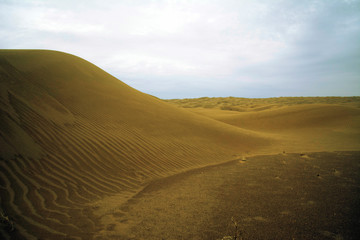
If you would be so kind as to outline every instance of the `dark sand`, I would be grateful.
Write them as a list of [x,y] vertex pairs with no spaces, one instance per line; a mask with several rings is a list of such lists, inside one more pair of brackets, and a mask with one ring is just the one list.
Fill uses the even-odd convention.
[[292,154],[283,154],[268,156],[257,156],[220,165],[191,171],[156,181],[150,185],[120,208],[114,211],[111,216],[115,221],[105,227],[106,231],[100,232],[97,239],[218,239],[235,233],[231,220],[232,216],[238,221],[242,239],[360,239],[360,205],[360,152],[320,152],[322,153]]

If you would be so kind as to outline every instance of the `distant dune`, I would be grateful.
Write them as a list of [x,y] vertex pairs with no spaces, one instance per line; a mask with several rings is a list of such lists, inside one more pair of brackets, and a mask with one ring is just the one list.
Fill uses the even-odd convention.
[[204,108],[213,108],[225,110],[229,110],[242,112],[263,110],[271,108],[276,108],[286,106],[290,106],[302,104],[333,104],[351,106],[360,108],[360,96],[355,96],[353,97],[285,97],[263,98],[249,98],[227,97],[211,97],[176,99],[168,99],[164,101],[186,108],[195,108],[199,107]]
[[293,152],[312,151],[339,151],[356,150],[360,149],[360,97],[290,97],[255,99],[250,99],[230,97],[226,98],[173,99],[165,101],[200,115],[240,128],[258,132],[278,140],[273,147],[275,149]]
[[92,239],[104,222],[100,218],[135,194],[153,180],[200,167],[228,161],[242,156],[283,151],[320,150],[360,150],[360,116],[359,101],[355,97],[349,102],[343,102],[343,97],[330,104],[321,103],[301,105],[305,102],[291,104],[261,103],[254,105],[223,105],[204,106],[198,103],[195,108],[187,109],[174,105],[174,101],[164,101],[133,89],[89,62],[75,56],[55,51],[35,50],[0,50],[0,204],[3,218],[7,217],[16,224],[14,230],[8,230],[12,226],[4,219],[0,229],[0,239]]

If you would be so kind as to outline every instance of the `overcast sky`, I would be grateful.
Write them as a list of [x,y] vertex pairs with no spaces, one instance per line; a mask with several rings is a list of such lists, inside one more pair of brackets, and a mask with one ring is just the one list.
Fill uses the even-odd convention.
[[178,98],[210,96],[263,97],[294,96],[360,96],[360,0],[208,0],[204,1],[110,0],[0,0],[0,48],[9,49],[49,49],[63,51],[77,55],[93,63],[138,90],[163,98]]

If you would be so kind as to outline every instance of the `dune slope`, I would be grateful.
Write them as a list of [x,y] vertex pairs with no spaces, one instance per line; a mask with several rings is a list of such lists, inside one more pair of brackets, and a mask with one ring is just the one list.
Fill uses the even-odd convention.
[[166,103],[152,96],[137,91],[90,63],[78,57],[60,52],[39,50],[0,50],[0,199],[1,211],[16,225],[14,230],[8,220],[1,221],[0,239],[14,238],[19,239],[91,239],[101,224],[93,213],[93,202],[116,195],[130,196],[143,186],[154,179],[183,171],[188,169],[230,160],[233,155],[253,151],[268,146],[270,142],[265,136],[250,130],[246,130],[183,110]]

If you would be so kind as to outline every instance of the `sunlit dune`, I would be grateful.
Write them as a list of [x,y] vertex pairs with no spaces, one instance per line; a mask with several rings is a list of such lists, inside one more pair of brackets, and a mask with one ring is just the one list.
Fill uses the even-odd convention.
[[[324,151],[360,151],[360,110],[359,98],[304,98],[300,101],[289,98],[265,100],[261,101],[231,98],[226,103],[217,99],[204,104],[203,99],[194,100],[186,106],[178,100],[165,101],[135,90],[94,65],[78,57],[61,52],[40,50],[0,50],[0,204],[2,213],[0,233],[0,239],[100,239],[136,239],[137,235],[132,232],[130,227],[140,223],[119,220],[131,207],[125,207],[134,199],[140,198],[162,179],[170,179],[176,186],[183,173],[211,166],[260,154],[269,154]],[[195,179],[197,190],[202,183],[210,192],[208,184]],[[213,176],[221,178],[214,172],[202,179],[210,180]],[[262,216],[255,216],[251,221],[263,221]],[[170,195],[159,190],[162,196],[176,196],[179,192]],[[302,164],[303,158],[297,158],[294,154],[292,158]],[[266,162],[259,164],[254,163],[256,168],[262,164],[270,169]],[[235,174],[250,174],[241,169]],[[144,210],[137,217],[144,213],[153,214]],[[156,205],[152,198],[150,206]],[[193,210],[196,203],[186,214]]]
[[153,179],[176,173],[192,168],[229,160],[235,155],[255,150],[270,144],[269,140],[251,131],[247,131],[176,108],[158,99],[135,90],[88,62],[72,55],[51,51],[4,51],[0,52],[1,66],[1,197],[2,207],[6,209],[8,215],[13,216],[20,234],[28,238],[33,238],[38,234],[50,238],[66,238],[67,234],[86,238],[95,231],[98,225],[85,210],[89,203],[117,194],[121,195],[119,199],[132,195]]
[[[281,147],[286,151],[298,152],[305,151],[311,151],[358,150],[360,147],[360,110],[359,105],[360,101],[359,97],[337,98],[323,97],[325,98],[290,98],[268,99],[250,99],[248,100],[232,98],[225,98],[221,101],[215,98],[207,101],[218,103],[209,108],[209,103],[205,103],[200,98],[196,107],[191,107],[185,102],[196,101],[195,99],[182,102],[178,100],[174,100],[168,101],[180,106],[185,107],[190,111],[206,117],[220,121],[239,128],[264,133],[270,134],[276,139],[280,140],[277,144],[278,150],[281,151]],[[247,107],[250,101],[256,101],[257,108]],[[231,108],[222,106],[224,101],[231,105],[233,110],[221,110]],[[266,106],[259,110],[261,105]]]
[[242,112],[206,109],[193,109],[192,111],[229,124],[242,128],[257,130],[274,132],[293,129],[298,129],[320,127],[328,127],[355,128],[359,128],[360,108],[351,107],[332,104],[302,104],[300,105],[288,106],[272,109],[268,109],[261,111],[256,111]]

